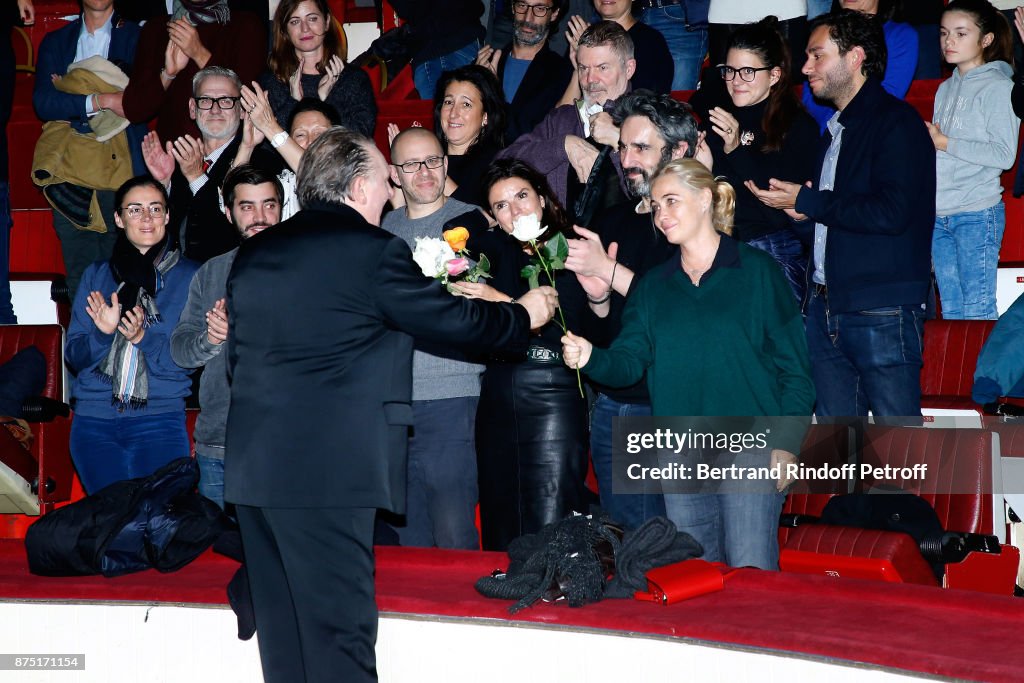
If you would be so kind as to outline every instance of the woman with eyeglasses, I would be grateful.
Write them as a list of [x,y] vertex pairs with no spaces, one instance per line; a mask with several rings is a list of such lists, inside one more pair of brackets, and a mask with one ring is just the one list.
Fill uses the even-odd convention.
[[[778,31],[776,17],[768,17],[758,22],[742,26],[729,37],[725,63],[718,68],[725,85],[725,94],[695,97],[693,103],[708,134],[706,139],[714,158],[714,171],[725,178],[736,190],[734,237],[771,254],[782,268],[797,300],[802,300],[805,287],[806,255],[802,244],[790,228],[789,218],[783,211],[764,206],[744,184],[752,182],[759,187],[767,187],[771,178],[801,183],[811,179],[816,170],[819,133],[816,124],[793,93],[790,78],[790,55],[786,41]],[[719,88],[710,88],[709,93],[721,92]]]
[[269,69],[260,76],[259,83],[266,91],[276,119],[282,122],[289,121],[297,104],[304,98],[314,97],[332,106],[341,116],[341,125],[372,138],[376,122],[377,108],[369,78],[365,70],[347,67],[340,34],[325,0],[282,0],[275,12],[272,24],[272,47],[269,59]]
[[174,459],[190,456],[190,446],[185,424],[184,401],[191,388],[190,375],[171,360],[169,339],[186,302],[189,284],[199,265],[181,256],[175,231],[168,229],[167,193],[162,184],[149,176],[138,176],[124,183],[115,193],[115,223],[119,229],[111,259],[94,263],[86,269],[74,302],[65,351],[67,366],[73,374],[72,405],[75,412],[70,438],[71,456],[86,493],[92,494],[119,480],[147,476]]

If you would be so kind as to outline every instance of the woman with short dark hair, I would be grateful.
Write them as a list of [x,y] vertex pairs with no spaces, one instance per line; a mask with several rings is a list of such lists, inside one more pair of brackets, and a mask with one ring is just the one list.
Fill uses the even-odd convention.
[[72,402],[75,413],[70,439],[71,455],[85,492],[92,494],[117,481],[146,476],[172,460],[189,456],[191,450],[185,423],[184,400],[192,388],[189,373],[171,360],[170,337],[186,302],[189,285],[198,265],[181,257],[175,230],[168,230],[167,194],[162,184],[148,176],[139,176],[124,183],[115,193],[115,221],[119,230],[111,259],[94,263],[85,270],[73,307],[65,352],[66,361],[73,375]]

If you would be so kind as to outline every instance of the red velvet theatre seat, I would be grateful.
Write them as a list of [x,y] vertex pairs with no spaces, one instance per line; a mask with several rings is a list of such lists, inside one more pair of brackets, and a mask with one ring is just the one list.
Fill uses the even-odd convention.
[[987,320],[930,320],[925,323],[923,365],[921,374],[922,408],[934,408],[981,411],[981,407],[970,398],[978,356],[995,323]]
[[[22,478],[38,498],[39,513],[49,512],[59,502],[68,500],[71,494],[73,470],[69,449],[70,418],[57,416],[48,422],[32,422],[30,426],[34,436],[29,452],[24,449],[4,430],[0,430],[0,459],[10,476],[11,471]],[[34,345],[42,352],[47,361],[47,375],[43,396],[63,402],[63,329],[58,325],[0,325],[0,363],[7,361],[23,348]],[[5,510],[12,513],[18,510]]]
[[[993,434],[987,430],[867,426],[865,433],[861,462],[876,467],[910,468],[918,464],[926,464],[929,472],[926,486],[912,478],[889,477],[862,481],[864,487],[894,487],[918,494],[933,506],[945,531],[993,535]],[[902,533],[808,523],[791,530],[782,551],[780,563],[784,571],[798,571],[934,585],[939,583],[911,537]],[[986,563],[986,580],[978,589],[1012,594],[1016,568],[1015,550],[1004,546],[1001,554],[971,553],[952,573],[947,565],[947,584],[951,586],[976,563]],[[987,562],[999,561],[1000,567],[988,568]]]

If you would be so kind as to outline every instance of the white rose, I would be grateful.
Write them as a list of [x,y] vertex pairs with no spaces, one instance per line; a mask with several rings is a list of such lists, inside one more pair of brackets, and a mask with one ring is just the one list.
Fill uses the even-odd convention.
[[519,241],[524,243],[539,238],[548,228],[540,225],[540,219],[535,214],[528,214],[516,218],[513,222],[513,237]]
[[416,244],[412,257],[426,277],[436,278],[446,273],[446,264],[448,260],[455,258],[455,254],[449,245],[443,239],[430,237],[417,237],[415,240]]

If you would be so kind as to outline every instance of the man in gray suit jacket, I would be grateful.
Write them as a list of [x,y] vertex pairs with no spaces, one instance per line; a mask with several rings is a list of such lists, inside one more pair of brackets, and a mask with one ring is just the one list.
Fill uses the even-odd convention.
[[324,134],[304,153],[297,180],[297,193],[303,210],[287,221],[242,243],[228,283],[228,364],[233,377],[226,439],[225,498],[236,505],[250,578],[265,681],[269,683],[311,681],[376,681],[374,648],[377,618],[374,596],[372,542],[374,514],[380,508],[402,513],[405,502],[406,451],[411,414],[413,339],[450,344],[471,351],[526,349],[530,329],[550,321],[558,295],[550,288],[534,289],[514,304],[487,303],[452,296],[437,282],[423,276],[404,241],[378,228],[381,211],[391,194],[386,161],[370,140],[337,126]]

